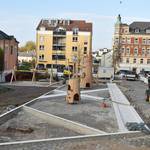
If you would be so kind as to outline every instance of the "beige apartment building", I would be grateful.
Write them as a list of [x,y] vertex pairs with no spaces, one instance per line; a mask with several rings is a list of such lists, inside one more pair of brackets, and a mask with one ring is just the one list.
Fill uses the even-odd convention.
[[76,59],[77,57],[81,59],[92,52],[92,23],[87,23],[86,21],[82,20],[65,20],[59,19],[61,20],[55,19],[54,20],[48,19],[42,19],[39,24],[37,28],[36,38],[37,60],[37,64],[38,68],[51,68],[52,65],[54,69],[56,67],[58,71],[63,70],[64,67],[67,66],[73,67],[73,63]]

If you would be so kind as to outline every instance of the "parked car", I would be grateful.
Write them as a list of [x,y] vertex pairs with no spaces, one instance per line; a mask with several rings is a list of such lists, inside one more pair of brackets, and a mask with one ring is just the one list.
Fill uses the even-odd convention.
[[126,75],[126,80],[134,80],[134,82],[137,78],[137,77],[136,73],[132,71],[128,71]]
[[120,70],[115,74],[115,78],[118,79],[125,79],[126,77],[126,73],[127,75],[128,70]]

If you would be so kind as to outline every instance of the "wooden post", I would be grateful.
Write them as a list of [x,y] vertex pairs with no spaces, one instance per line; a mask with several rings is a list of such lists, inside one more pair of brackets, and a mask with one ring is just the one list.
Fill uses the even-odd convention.
[[36,81],[35,80],[35,77],[36,71],[37,70],[33,69],[32,82]]
[[68,63],[68,67],[69,75],[69,80],[70,78],[70,71],[69,62],[69,58],[67,62]]
[[51,64],[51,68],[50,75],[50,86],[52,84],[53,74],[53,64]]
[[16,81],[16,67],[15,65],[12,71],[12,74],[10,82],[12,85],[13,79]]

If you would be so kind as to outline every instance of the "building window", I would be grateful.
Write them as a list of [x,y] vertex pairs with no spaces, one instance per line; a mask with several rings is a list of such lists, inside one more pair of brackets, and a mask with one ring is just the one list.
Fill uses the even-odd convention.
[[77,51],[77,47],[75,46],[73,46],[72,49],[72,51]]
[[145,55],[145,49],[142,49],[142,55]]
[[84,42],[84,45],[87,45],[88,43],[89,42]]
[[147,49],[147,55],[150,55],[150,49]]
[[87,47],[84,47],[84,54],[87,54]]
[[144,44],[146,44],[146,39],[143,39],[142,42]]
[[130,38],[127,38],[127,42],[129,45],[131,41]]
[[44,54],[40,55],[39,56],[39,60],[44,60]]
[[130,48],[127,48],[126,50],[126,54],[130,54]]
[[135,33],[139,33],[140,31],[141,30],[137,28],[136,30],[135,28]]
[[73,31],[73,35],[78,35],[79,29],[77,28],[73,28],[72,31]]
[[138,38],[135,38],[134,41],[135,44],[138,44]]
[[138,53],[138,49],[136,47],[134,50],[134,55],[137,55]]
[[44,43],[44,36],[40,36],[40,43]]
[[146,33],[150,34],[150,29],[146,29]]
[[52,60],[65,60],[66,59],[65,55],[59,55],[61,54],[57,55],[52,55]]
[[125,49],[126,48],[122,48],[122,53],[124,53]]
[[75,42],[79,41],[78,40],[78,37],[73,37],[72,41]]
[[140,64],[143,64],[143,59],[140,59]]
[[13,46],[11,46],[10,53],[12,56],[13,52]]
[[150,59],[147,59],[147,64],[150,64]]
[[136,59],[133,59],[133,63],[135,64],[136,63]]
[[44,55],[42,55],[42,60],[44,60]]
[[115,38],[115,44],[118,44],[119,42],[119,38]]
[[122,40],[122,44],[125,44],[126,43],[126,39],[124,37]]
[[148,45],[150,45],[150,39],[148,39],[147,42]]
[[129,58],[127,58],[126,61],[126,63],[129,63]]
[[40,45],[39,48],[39,50],[44,50],[44,45]]

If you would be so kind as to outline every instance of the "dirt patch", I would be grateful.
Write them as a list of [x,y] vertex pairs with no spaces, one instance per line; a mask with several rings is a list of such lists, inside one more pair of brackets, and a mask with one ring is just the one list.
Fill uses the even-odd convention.
[[14,85],[10,86],[11,85],[7,86],[2,86],[1,84],[0,89],[0,114],[4,113],[6,110],[6,109],[10,110],[13,106],[13,108],[16,107],[17,107],[37,97],[41,95],[54,89],[53,87],[33,87],[29,86],[31,87],[25,86],[12,86]]

